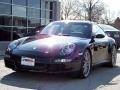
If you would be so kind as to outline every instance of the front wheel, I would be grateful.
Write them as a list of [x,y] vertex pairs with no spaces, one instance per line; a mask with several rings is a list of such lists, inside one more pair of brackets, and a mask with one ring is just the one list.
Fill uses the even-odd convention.
[[75,78],[78,77],[83,78],[87,78],[89,76],[91,69],[91,63],[92,59],[91,61],[91,55],[89,51],[90,50],[85,50],[85,52],[83,54],[83,59],[81,61],[80,70],[71,74],[70,76],[75,77]]
[[85,78],[89,76],[91,69],[91,60],[92,62],[90,52],[87,50],[86,49],[83,55],[83,60],[81,61],[81,65],[80,76],[81,78]]

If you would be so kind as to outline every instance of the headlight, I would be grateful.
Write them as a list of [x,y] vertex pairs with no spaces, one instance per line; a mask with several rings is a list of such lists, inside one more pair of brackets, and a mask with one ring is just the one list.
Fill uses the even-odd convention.
[[23,37],[25,38],[21,38],[17,40],[12,41],[9,45],[7,49],[7,51],[10,51],[14,49],[26,40],[28,37]]
[[75,44],[69,44],[65,46],[64,46],[61,51],[60,54],[61,55],[67,55],[71,54],[74,50],[75,48]]
[[11,42],[8,47],[7,50],[8,51],[10,51],[16,48],[20,43],[20,41],[16,40],[12,42]]

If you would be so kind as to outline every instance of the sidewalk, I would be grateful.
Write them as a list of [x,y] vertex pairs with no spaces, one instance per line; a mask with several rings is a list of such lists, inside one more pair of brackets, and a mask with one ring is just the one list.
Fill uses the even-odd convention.
[[0,56],[0,60],[3,60],[4,57],[2,56]]
[[0,56],[3,56],[5,52],[5,50],[10,42],[8,41],[0,41]]

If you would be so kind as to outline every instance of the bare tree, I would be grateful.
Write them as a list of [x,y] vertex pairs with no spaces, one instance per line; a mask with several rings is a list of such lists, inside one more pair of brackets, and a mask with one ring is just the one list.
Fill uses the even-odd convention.
[[114,15],[115,12],[111,11],[106,9],[103,14],[102,18],[103,22],[102,23],[106,24],[110,24],[114,22],[114,17],[113,19]]
[[61,0],[61,18],[64,19],[83,19],[87,20],[86,19],[91,21],[95,21],[98,22],[101,18],[101,17],[104,12],[104,5],[101,1],[100,3],[100,0],[81,0],[83,1],[77,0]]
[[99,1],[101,0],[83,0],[82,5],[83,3],[83,8],[86,12],[88,17],[88,20],[93,21],[95,21],[99,19],[102,14],[104,10],[104,6],[102,2]]
[[81,5],[79,1],[80,0],[61,0],[61,18],[64,19],[74,19],[82,17],[81,16]]
[[95,6],[95,9],[93,9],[91,16],[92,21],[99,22],[102,18],[103,13],[104,15],[104,10],[105,10],[104,6],[101,2],[100,6]]

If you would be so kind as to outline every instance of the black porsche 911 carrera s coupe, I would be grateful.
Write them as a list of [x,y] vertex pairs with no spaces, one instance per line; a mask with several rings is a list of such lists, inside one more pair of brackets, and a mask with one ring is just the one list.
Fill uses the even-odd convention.
[[52,22],[45,27],[40,33],[34,36],[27,37],[21,38],[10,43],[6,51],[4,59],[5,63],[5,66],[12,69],[16,71],[29,71],[47,73],[71,73],[68,75],[72,75],[78,77],[85,78],[89,75],[91,70],[91,66],[102,63],[106,63],[107,65],[112,67],[116,65],[116,55],[117,57],[116,50],[116,44],[114,40],[106,35],[102,29],[95,23],[87,21],[68,20],[64,20],[62,21],[58,21]]

